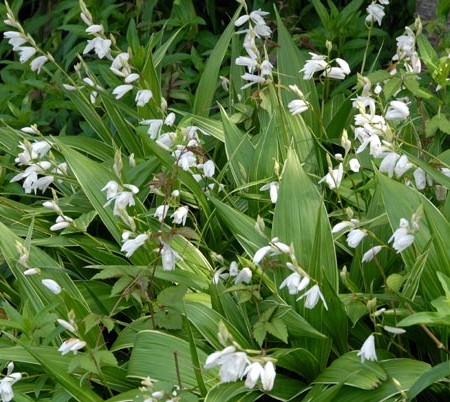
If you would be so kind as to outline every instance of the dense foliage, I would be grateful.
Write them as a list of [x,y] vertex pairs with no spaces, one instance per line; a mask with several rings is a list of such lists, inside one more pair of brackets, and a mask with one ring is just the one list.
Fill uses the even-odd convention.
[[[255,400],[308,401],[436,401],[449,399],[450,208],[449,93],[450,57],[446,32],[433,48],[420,19],[412,20],[413,2],[405,2],[408,13],[399,13],[388,0],[325,2],[239,2],[143,1],[130,2],[66,0],[59,2],[5,2],[0,9],[4,17],[0,93],[0,252],[1,258],[0,355],[0,397],[2,401],[251,401]],[[443,29],[448,6],[444,0],[429,30]]]

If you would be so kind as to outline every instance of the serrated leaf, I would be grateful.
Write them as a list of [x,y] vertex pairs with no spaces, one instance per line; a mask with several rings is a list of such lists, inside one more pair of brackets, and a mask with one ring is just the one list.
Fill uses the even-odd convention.
[[265,327],[268,333],[269,333],[281,340],[285,343],[287,344],[288,342],[288,333],[286,324],[284,323],[282,319],[276,317],[271,320],[271,321],[267,323]]

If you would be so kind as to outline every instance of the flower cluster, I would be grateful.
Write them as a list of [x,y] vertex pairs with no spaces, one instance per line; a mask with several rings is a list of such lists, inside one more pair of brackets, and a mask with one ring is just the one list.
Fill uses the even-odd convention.
[[5,377],[0,381],[0,397],[3,402],[8,402],[12,401],[14,397],[14,393],[12,387],[15,383],[21,379],[22,377],[21,373],[13,372],[14,368],[14,363],[10,362],[7,367],[7,373]]
[[[260,382],[262,389],[266,391],[272,390],[276,374],[274,363],[270,360],[262,358],[252,359],[243,351],[236,351],[236,346],[228,346],[221,351],[215,352],[208,356],[204,366],[205,369],[210,369],[216,366],[220,367],[219,373],[220,379],[222,383],[234,382],[242,379],[246,376],[245,387],[252,389]],[[261,361],[265,361],[264,366]]]
[[328,78],[341,80],[345,79],[347,75],[351,73],[348,63],[344,60],[340,58],[336,58],[334,61],[338,66],[332,66],[331,61],[328,57],[324,55],[320,55],[310,52],[311,57],[304,66],[299,72],[303,72],[303,79],[308,80],[312,79],[314,74],[317,72],[322,72],[321,76]]
[[104,27],[100,24],[94,24],[92,16],[86,6],[83,0],[80,0],[80,4],[81,10],[80,16],[83,21],[88,27],[85,31],[93,37],[93,39],[88,40],[85,48],[83,51],[83,55],[87,54],[93,50],[97,57],[101,59],[106,58],[110,59],[111,57],[110,49],[112,42],[111,40],[104,37]]
[[385,16],[384,5],[388,5],[389,4],[389,0],[375,0],[367,7],[366,12],[367,10],[367,15],[365,21],[370,24],[372,24],[376,21],[377,22],[379,26],[381,26],[383,17]]
[[[280,285],[280,289],[286,287],[290,294],[294,295],[306,289],[310,284],[312,279],[302,267],[298,263],[294,254],[293,248],[284,243],[280,242],[278,238],[273,238],[268,245],[257,250],[253,258],[253,262],[255,265],[259,265],[267,255],[272,256],[283,254],[289,257],[291,261],[286,263],[286,267],[292,272]],[[297,301],[305,298],[305,308],[312,309],[318,304],[319,300],[323,302],[325,309],[328,310],[328,307],[318,285],[315,284],[298,298]]]
[[[240,27],[246,23],[249,23],[247,28],[236,33],[245,34],[243,47],[247,54],[246,56],[238,56],[235,61],[236,65],[247,67],[247,73],[241,76],[247,83],[240,89],[245,89],[255,84],[265,83],[267,77],[271,76],[273,67],[268,58],[266,49],[264,48],[265,57],[263,60],[256,43],[256,38],[269,38],[272,33],[271,29],[266,23],[264,19],[270,13],[260,10],[256,10],[239,17],[235,22],[235,27]],[[243,2],[246,12],[248,7]]]
[[12,46],[14,52],[18,52],[20,63],[25,63],[31,59],[30,67],[32,71],[35,71],[39,74],[44,64],[48,61],[50,56],[47,54],[43,54],[39,56],[35,57],[36,54],[40,52],[35,42],[31,36],[25,33],[20,23],[16,20],[12,11],[7,1],[4,2],[7,10],[7,19],[3,21],[7,25],[13,27],[17,31],[8,31],[4,32],[4,37],[8,39],[8,43]]
[[67,163],[62,163],[58,164],[52,160],[42,159],[47,156],[51,148],[52,144],[45,140],[29,142],[27,139],[17,145],[22,150],[14,161],[20,166],[26,166],[24,171],[14,176],[10,181],[13,182],[24,180],[22,186],[26,194],[33,192],[36,194],[37,190],[45,192],[49,186],[55,181],[55,175],[67,175]]
[[213,283],[218,284],[221,280],[225,280],[233,278],[234,285],[237,285],[241,283],[248,284],[252,281],[252,270],[248,267],[244,267],[240,270],[236,261],[232,261],[229,268],[225,267],[220,268],[213,276]]

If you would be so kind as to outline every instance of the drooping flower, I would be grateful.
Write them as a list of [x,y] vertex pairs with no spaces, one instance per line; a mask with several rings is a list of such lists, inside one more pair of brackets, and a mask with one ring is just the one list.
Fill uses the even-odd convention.
[[385,156],[380,165],[379,170],[382,173],[387,173],[389,178],[392,178],[397,161],[400,157],[397,153],[393,152],[390,152]]
[[182,224],[184,227],[186,220],[189,210],[190,209],[186,206],[180,206],[180,207],[175,210],[175,211],[171,216],[173,219],[172,223],[177,224]]
[[125,83],[130,84],[135,81],[139,79],[140,77],[140,75],[136,73],[131,73],[125,77]]
[[277,181],[273,181],[271,182],[266,184],[261,187],[260,190],[261,191],[269,190],[270,198],[272,203],[274,204],[277,202],[278,196],[278,192],[279,184]]
[[51,279],[44,279],[41,281],[42,285],[43,285],[53,293],[56,295],[58,295],[62,290],[59,284],[55,281]]
[[102,38],[97,36],[91,40],[87,40],[87,44],[83,52],[83,56],[84,55],[88,53],[93,49],[95,53],[101,60],[102,58],[110,56],[110,48],[112,43],[111,40]]
[[375,340],[374,335],[371,334],[365,341],[362,346],[360,351],[356,354],[361,357],[361,362],[363,363],[367,360],[372,361],[376,361],[377,357],[375,347]]
[[406,330],[402,328],[400,328],[389,326],[383,326],[384,330],[395,335],[398,335],[406,333]]
[[303,100],[299,99],[296,99],[289,102],[288,106],[290,113],[294,116],[298,114],[302,113],[308,110],[309,104],[309,103]]
[[291,274],[286,278],[284,280],[280,285],[280,289],[287,287],[289,292],[289,294],[293,295],[303,290],[308,286],[310,282],[310,277],[306,276],[302,278],[302,276],[296,272],[295,272]]
[[240,283],[243,283],[248,284],[251,282],[252,278],[252,272],[249,267],[245,267],[241,270],[239,271],[234,280],[234,284],[236,285]]
[[321,299],[323,303],[326,310],[328,310],[328,307],[323,295],[320,290],[319,286],[316,284],[307,291],[301,296],[296,301],[306,298],[304,306],[309,309],[313,309],[317,304],[319,300],[320,299]]
[[[124,243],[121,248],[121,251],[125,252],[127,258],[131,257],[137,249],[145,244],[148,239],[148,235],[146,234],[141,234],[136,237],[137,238],[131,239],[128,238],[128,235],[122,237],[124,241],[125,239]],[[128,233],[130,232],[125,232]]]
[[421,168],[419,166],[413,173],[413,174],[415,181],[416,188],[419,190],[424,190],[426,186],[427,183],[425,171]]
[[33,47],[29,46],[19,46],[21,47],[17,47],[16,50],[19,54],[19,60],[22,64],[26,62],[32,57],[34,56],[37,50]]
[[402,101],[394,100],[395,101],[391,101],[385,115],[385,119],[388,120],[402,120],[406,119],[409,115],[410,113],[408,105]]
[[316,72],[325,70],[327,68],[328,64],[326,60],[326,56],[320,55],[311,52],[309,53],[312,57],[308,60],[307,61],[305,65],[299,72],[303,72],[304,74],[304,80],[308,80],[311,79]]
[[65,355],[71,352],[75,355],[77,354],[79,350],[80,350],[86,346],[86,342],[79,340],[81,339],[75,338],[70,338],[65,341],[62,344],[58,350],[63,355]]
[[406,155],[402,155],[398,160],[395,166],[394,171],[397,178],[399,178],[411,168],[414,166],[411,163],[410,164]]
[[350,170],[351,170],[356,173],[359,172],[361,166],[359,160],[355,158],[351,158],[353,159],[350,159],[349,164]]
[[7,367],[7,373],[5,377],[0,381],[0,397],[3,402],[8,402],[12,401],[14,397],[14,393],[12,387],[15,383],[21,379],[22,377],[21,373],[13,373],[14,367],[14,363],[10,362]]
[[171,271],[175,269],[176,265],[176,259],[182,259],[180,255],[168,244],[164,242],[161,242],[162,246],[161,251],[162,266],[164,271]]
[[166,204],[162,204],[156,208],[154,215],[154,217],[157,217],[160,222],[163,222],[168,212],[169,206]]
[[370,23],[375,21],[377,22],[379,26],[381,26],[383,17],[385,16],[384,8],[383,6],[378,4],[373,3],[368,6],[366,10],[368,14],[366,17],[366,22]]
[[139,90],[136,95],[135,100],[137,107],[142,107],[149,102],[153,95],[151,90]]
[[129,84],[123,84],[125,85],[120,85],[115,88],[112,93],[115,97],[116,99],[120,99],[121,98],[127,93],[133,89],[133,86]]
[[276,375],[275,367],[273,363],[271,361],[267,361],[264,367],[264,374],[261,378],[261,379],[263,390],[268,391],[272,390],[274,383]]
[[250,364],[249,364],[245,370],[243,374],[246,375],[245,386],[250,389],[254,388],[260,377],[261,379],[265,376],[265,372],[264,369],[260,363],[258,362],[254,362]]
[[56,223],[50,227],[51,232],[52,231],[56,231],[61,230],[68,227],[73,220],[73,219],[69,217],[64,215],[61,215],[56,218]]
[[413,244],[414,240],[414,235],[410,233],[410,228],[408,220],[401,218],[400,221],[400,227],[397,229],[395,231],[391,237],[388,242],[389,243],[393,242],[393,248],[399,253],[403,251],[408,247]]
[[360,229],[353,229],[348,233],[347,238],[347,242],[348,246],[352,248],[356,248],[364,237],[367,236],[367,232],[364,231]]
[[371,261],[381,250],[382,248],[382,246],[374,246],[366,252],[364,254],[362,259],[362,263]]
[[49,59],[45,56],[43,55],[38,57],[37,57],[31,62],[30,67],[32,71],[36,71],[39,74],[43,66],[48,60]]
[[341,183],[343,176],[343,165],[344,164],[340,163],[338,169],[334,169],[332,170],[319,181],[319,184],[323,182],[325,182],[331,190],[339,187]]
[[209,160],[205,162],[202,167],[203,168],[204,176],[208,178],[210,178],[214,176],[215,172],[215,166],[213,161],[211,160]]

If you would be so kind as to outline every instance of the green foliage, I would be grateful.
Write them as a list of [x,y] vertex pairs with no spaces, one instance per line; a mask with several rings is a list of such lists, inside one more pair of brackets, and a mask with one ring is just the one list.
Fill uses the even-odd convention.
[[[339,1],[286,2],[280,10],[269,1],[229,3],[184,1],[92,2],[65,0],[58,3],[17,1],[1,4],[5,41],[1,44],[0,151],[0,329],[1,399],[11,388],[16,401],[154,401],[158,400],[215,401],[295,400],[302,401],[403,401],[448,399],[448,335],[450,319],[450,234],[449,71],[448,51],[430,44],[418,19],[404,31],[392,3],[380,22],[363,0]],[[438,8],[439,19],[448,13],[448,2],[441,1]]]

